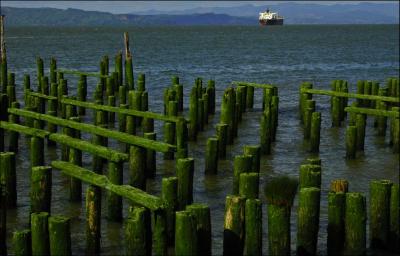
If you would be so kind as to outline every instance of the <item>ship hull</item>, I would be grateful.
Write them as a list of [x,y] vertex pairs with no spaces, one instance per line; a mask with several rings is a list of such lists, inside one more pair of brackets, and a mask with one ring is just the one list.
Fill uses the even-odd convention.
[[279,25],[283,25],[283,19],[270,19],[268,20],[259,20],[260,25],[264,26]]

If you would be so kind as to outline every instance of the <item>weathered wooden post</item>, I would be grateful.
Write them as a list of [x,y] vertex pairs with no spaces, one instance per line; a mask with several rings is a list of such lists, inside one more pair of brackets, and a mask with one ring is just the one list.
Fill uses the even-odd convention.
[[243,151],[244,155],[251,155],[252,157],[252,167],[251,171],[259,173],[260,171],[260,163],[261,151],[261,147],[258,145],[246,145],[243,147]]
[[166,214],[168,245],[172,245],[174,244],[175,226],[175,212],[178,208],[178,199],[177,195],[178,185],[178,181],[177,177],[169,177],[167,178],[163,178],[162,181],[162,186],[161,197],[164,202],[166,206]]
[[248,199],[257,199],[259,194],[259,173],[255,172],[249,172],[247,173],[242,173],[240,174],[239,183],[239,195],[244,197]]
[[[125,131],[127,127],[127,122],[126,124],[127,116],[125,114],[119,113],[118,112],[118,117],[119,129],[117,129],[121,132],[125,132]],[[128,105],[126,104],[120,104],[120,109],[127,109],[128,107]]]
[[48,220],[50,251],[50,255],[72,255],[71,250],[71,242],[70,223],[70,219],[66,217],[62,216],[49,216]]
[[197,231],[195,219],[191,212],[187,211],[177,211],[176,214],[175,238],[175,255],[179,256],[190,255],[196,255],[198,250],[197,245]]
[[[149,178],[154,178],[156,174],[156,151],[155,151],[151,149],[145,149],[146,151],[146,164],[145,162],[146,170],[146,177]],[[156,141],[156,133],[152,132],[148,132],[150,133],[144,133],[143,136],[144,138]]]
[[[389,234],[389,239],[390,249],[395,252],[400,252],[400,246],[398,242],[400,239],[400,214],[398,210],[398,207],[400,203],[400,197],[399,184],[394,183],[391,187],[390,204],[390,213]],[[400,93],[400,91],[397,92]]]
[[46,212],[50,213],[51,207],[51,198],[52,176],[52,168],[49,166],[33,166],[31,172],[31,189],[30,193],[31,205],[31,213],[38,212]]
[[[304,139],[307,140],[310,138],[311,130],[312,114],[315,110],[315,100],[308,100],[307,99],[306,104],[304,111]],[[271,127],[273,127],[273,122],[274,116],[272,113],[271,123]]]
[[357,127],[355,126],[348,126],[346,130],[346,158],[348,159],[352,159],[356,158],[357,142]]
[[390,213],[390,203],[391,189],[392,183],[388,180],[372,180],[370,183],[370,223],[370,246],[373,248],[389,248],[389,235]]
[[328,255],[337,255],[343,253],[344,241],[344,222],[345,200],[345,191],[333,191],[331,190],[328,195],[328,226],[327,230],[328,236],[327,241]]
[[146,152],[145,148],[140,147],[131,145],[130,147],[129,156],[129,174],[130,172],[129,184],[140,189],[145,190],[146,186],[146,172],[145,174],[146,168]]
[[29,229],[23,229],[25,230],[18,231],[14,231],[12,241],[14,254],[17,256],[32,255],[31,234],[31,230]]
[[235,109],[234,94],[234,89],[230,87],[225,90],[221,103],[221,111],[220,122],[228,125],[227,130],[227,144],[231,144],[233,143],[234,131],[234,123]]
[[357,150],[359,150],[363,151],[364,149],[365,138],[366,120],[366,115],[364,114],[357,114],[356,117],[356,123],[357,131],[356,135],[357,141]]
[[[113,192],[107,191],[106,197],[107,199],[107,218],[110,220],[117,221],[121,221],[122,219],[122,197],[117,195]],[[120,162],[108,161],[108,177],[109,179],[113,184],[120,185],[123,183],[123,162]]]
[[318,165],[305,164],[300,166],[299,184],[299,188],[314,187],[320,188],[321,186],[321,167],[322,166]]
[[226,197],[225,208],[224,222],[223,245],[223,255],[242,255],[243,253],[245,229],[244,223],[245,209],[245,204],[246,198],[239,196],[229,195]]
[[260,199],[247,199],[245,205],[245,232],[244,251],[244,255],[262,255],[262,205]]
[[218,123],[216,126],[216,135],[218,139],[218,155],[219,159],[225,159],[226,157],[226,153],[227,137],[227,133],[228,125],[224,123]]
[[[377,119],[377,126],[378,130],[377,135],[380,136],[385,136],[386,132],[387,124],[387,117],[383,116],[379,116]],[[388,108],[386,102],[379,102],[377,107],[381,110],[387,110]]]
[[236,196],[239,192],[239,184],[240,174],[243,173],[251,172],[252,170],[252,162],[253,160],[251,155],[238,155],[234,157],[233,171],[234,175],[233,176],[233,188],[232,193]]
[[306,187],[300,189],[299,194],[299,200],[297,230],[297,253],[300,255],[314,255],[316,254],[318,235],[319,226],[320,198],[320,189],[316,187]]
[[7,212],[6,205],[6,201],[4,189],[2,184],[0,182],[0,254],[3,255],[7,255],[7,243],[6,245],[7,238],[6,240],[7,234],[7,222],[6,218]]
[[321,113],[319,112],[313,112],[311,118],[310,137],[310,152],[314,153],[318,153],[319,151],[320,139],[321,119]]
[[208,174],[216,174],[218,169],[218,138],[209,138],[207,141],[206,149],[205,164],[205,173]]
[[41,92],[41,80],[44,75],[44,66],[43,59],[39,57],[36,58],[37,70],[37,80],[38,88],[38,92]]
[[193,202],[193,186],[194,164],[194,159],[192,158],[186,158],[182,159],[178,159],[176,165],[176,173],[178,180],[178,201],[179,209],[185,209],[185,207]]
[[366,202],[365,198],[362,194],[353,192],[351,193],[346,193],[345,212],[345,236],[344,255],[365,255],[366,251],[366,220],[367,216],[366,211]]
[[32,255],[36,255],[40,256],[43,255],[50,255],[49,237],[48,224],[48,220],[49,214],[46,212],[41,212],[37,213],[33,213],[29,216],[31,216],[31,235],[32,243],[31,241],[32,249]]
[[[275,141],[276,139],[276,133],[278,125],[279,106],[279,97],[277,96],[272,96],[271,101],[271,135],[272,141]],[[314,105],[313,111],[315,111],[315,102]],[[311,124],[311,119],[310,122]]]
[[261,153],[265,155],[267,155],[271,153],[271,144],[272,140],[271,135],[272,134],[271,129],[271,117],[272,119],[270,107],[269,109],[268,107],[264,109],[261,119],[260,130],[260,137]]
[[5,202],[1,202],[7,207],[12,208],[16,207],[17,198],[16,165],[15,152],[0,152],[0,182],[2,186],[3,190],[2,191],[4,195]]
[[151,255],[151,223],[150,214],[149,210],[143,207],[131,207],[128,219],[126,220],[125,233],[125,237],[126,255]]
[[91,185],[89,185],[86,192],[86,255],[95,255],[99,254],[100,250],[101,224],[101,188]]
[[215,112],[215,105],[216,101],[215,90],[215,81],[213,80],[209,80],[208,83],[206,91],[209,96],[209,106],[208,111],[209,109],[209,114],[214,114]]
[[290,222],[291,208],[293,204],[293,200],[296,194],[298,184],[297,180],[284,176],[281,177],[276,177],[267,183],[264,190],[267,202],[268,230],[268,241],[269,255],[289,255],[290,253],[291,238],[290,233]]
[[186,206],[186,211],[190,212],[194,218],[196,224],[197,250],[197,255],[212,255],[211,236],[211,220],[210,209],[207,205],[196,203],[198,204],[193,204]]
[[254,87],[252,86],[246,86],[246,108],[251,109],[253,109],[254,103]]
[[190,122],[189,129],[189,139],[192,140],[196,140],[197,136],[198,110],[198,101],[197,88],[194,86],[191,91],[190,95],[189,108],[189,118]]
[[335,96],[333,96],[332,99],[332,115],[331,113],[332,119],[332,127],[340,127],[341,123],[340,112],[340,105],[341,101],[339,97]]
[[312,83],[308,82],[303,82],[300,86],[299,106],[300,119],[303,124],[303,116],[305,104],[306,100],[308,100],[312,99],[312,94],[307,93],[303,93],[302,90],[305,89],[312,89],[313,86]]

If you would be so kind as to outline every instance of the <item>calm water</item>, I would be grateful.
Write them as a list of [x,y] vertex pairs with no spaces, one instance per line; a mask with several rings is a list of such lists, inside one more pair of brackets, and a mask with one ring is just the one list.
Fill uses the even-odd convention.
[[[297,176],[300,164],[311,155],[307,152],[302,138],[303,134],[297,114],[298,88],[302,81],[313,81],[314,87],[328,89],[331,79],[342,79],[350,82],[350,90],[354,92],[356,81],[361,79],[376,80],[384,84],[386,78],[399,75],[399,25],[316,26],[251,27],[176,27],[126,28],[10,28],[6,30],[9,67],[16,73],[17,87],[21,88],[23,74],[29,73],[35,88],[35,57],[40,56],[45,59],[47,69],[50,56],[57,57],[59,67],[89,71],[97,71],[100,57],[107,54],[111,57],[123,47],[123,31],[129,31],[134,58],[135,73],[146,72],[146,83],[149,94],[149,109],[155,112],[162,112],[162,90],[170,84],[170,75],[179,75],[185,89],[185,114],[187,114],[189,91],[196,77],[216,80],[217,98],[217,113],[210,118],[210,123],[204,132],[200,133],[196,143],[190,143],[190,155],[195,158],[194,201],[208,204],[211,208],[213,236],[213,254],[222,254],[223,215],[226,195],[231,192],[232,176],[232,160],[235,155],[242,154],[242,145],[258,143],[261,91],[257,89],[255,97],[256,109],[245,114],[239,128],[239,135],[234,144],[228,148],[227,160],[220,161],[218,176],[204,176],[204,152],[206,139],[215,134],[214,125],[219,121],[219,102],[224,89],[233,81],[246,81],[276,84],[279,88],[280,103],[278,132],[272,155],[261,158],[261,188],[267,180],[276,175],[285,174]],[[377,137],[371,123],[373,119],[369,117],[366,134],[366,145],[364,154],[356,160],[349,161],[345,159],[344,128],[330,128],[329,97],[317,96],[317,110],[322,112],[322,122],[320,156],[323,166],[320,224],[318,248],[320,254],[326,254],[327,204],[327,190],[332,179],[344,178],[350,180],[350,190],[364,193],[367,197],[370,179],[389,179],[397,183],[399,179],[399,156],[391,153],[387,138]],[[54,170],[53,185],[52,214],[62,214],[72,217],[73,253],[78,254],[85,250],[85,205],[68,203],[67,179]],[[29,208],[29,156],[25,137],[21,135],[20,150],[18,157],[18,209],[8,211],[9,238],[13,230],[27,227]],[[102,254],[123,254],[123,224],[109,222],[103,218],[102,229]],[[163,161],[162,154],[157,154],[157,178],[148,182],[147,190],[151,193],[159,196],[161,178],[174,175],[174,161]],[[295,251],[297,198],[292,211],[292,250]],[[59,149],[49,151],[46,160],[47,165],[61,154]],[[263,209],[264,253],[267,252],[265,203]],[[67,76],[71,95],[77,82],[71,76]],[[91,95],[97,80],[89,79],[89,95]],[[91,158],[84,154],[84,165],[90,168]],[[158,138],[162,138],[161,123],[156,123]],[[119,147],[117,143],[111,143],[112,147]],[[21,90],[17,90],[21,98]]]

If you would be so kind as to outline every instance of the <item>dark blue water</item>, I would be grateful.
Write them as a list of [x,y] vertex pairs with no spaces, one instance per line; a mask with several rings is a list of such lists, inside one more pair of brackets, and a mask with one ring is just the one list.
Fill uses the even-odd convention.
[[[36,56],[44,57],[46,70],[51,56],[56,57],[60,68],[97,72],[101,55],[113,56],[123,48],[123,32],[129,31],[134,58],[135,74],[143,71],[146,75],[146,84],[149,95],[149,109],[155,112],[162,112],[162,89],[170,85],[170,75],[179,75],[185,89],[185,111],[188,107],[188,93],[196,77],[216,80],[217,98],[217,114],[210,118],[210,123],[194,143],[190,143],[190,154],[195,160],[194,200],[211,206],[213,237],[213,254],[221,254],[225,197],[231,192],[232,176],[232,160],[235,155],[242,154],[243,145],[258,144],[261,100],[262,90],[256,90],[256,109],[245,114],[239,129],[239,135],[234,145],[229,147],[227,160],[219,161],[219,175],[209,177],[204,175],[204,154],[206,139],[215,134],[214,125],[219,121],[219,103],[223,90],[234,81],[245,81],[274,84],[279,87],[280,104],[278,132],[272,155],[262,157],[260,190],[267,179],[280,174],[297,176],[300,164],[311,155],[307,153],[297,113],[298,89],[301,82],[312,81],[315,88],[328,89],[330,82],[335,79],[348,80],[351,91],[355,91],[355,82],[362,79],[379,81],[383,86],[388,77],[399,77],[399,25],[322,25],[275,27],[194,27],[108,28],[8,28],[6,40],[10,70],[16,74],[18,88],[22,88],[22,76],[29,73],[35,82]],[[356,160],[349,161],[345,159],[344,128],[331,128],[329,109],[329,97],[316,95],[317,110],[322,112],[322,124],[320,153],[323,169],[319,239],[318,250],[320,254],[326,254],[327,202],[327,193],[331,180],[340,178],[349,179],[350,190],[364,193],[367,197],[370,179],[388,179],[398,183],[399,177],[399,155],[392,155],[387,138],[377,137],[372,124],[373,118],[368,118],[365,153]],[[82,253],[85,245],[84,239],[85,215],[84,204],[72,204],[68,202],[68,189],[65,177],[54,171],[52,213],[66,215],[72,217],[73,249],[74,254]],[[29,158],[26,141],[22,135],[18,157],[18,209],[9,211],[9,236],[13,230],[27,227],[29,208]],[[106,222],[105,218],[102,224],[102,253],[107,254],[123,254],[123,224]],[[157,154],[157,179],[148,182],[148,191],[157,196],[160,192],[161,178],[174,175],[174,161],[163,161],[162,154]],[[294,253],[296,240],[296,220],[297,198],[292,211],[292,248]],[[265,203],[263,222],[264,239],[263,252],[267,252],[267,233]],[[70,88],[70,95],[75,93],[76,78],[66,75]],[[46,158],[47,163],[60,156],[59,150],[50,150]],[[162,139],[162,123],[156,123],[157,138]],[[89,94],[91,96],[97,79],[89,79]],[[85,154],[84,165],[89,167],[91,158]],[[17,90],[21,100],[22,90]],[[117,143],[111,143],[112,147],[118,147]]]

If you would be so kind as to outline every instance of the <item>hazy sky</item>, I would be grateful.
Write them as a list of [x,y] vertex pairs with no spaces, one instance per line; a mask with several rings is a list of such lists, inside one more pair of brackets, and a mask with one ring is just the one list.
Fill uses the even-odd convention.
[[[275,4],[281,2],[289,2],[287,1],[1,1],[1,6],[18,7],[49,7],[65,9],[68,8],[74,8],[86,10],[111,12],[112,13],[126,13],[139,12],[149,10],[169,11],[190,9],[197,7],[220,7],[239,6],[244,4],[261,5]],[[333,4],[354,4],[362,2],[379,2],[377,1],[295,1],[298,3],[304,3]]]

